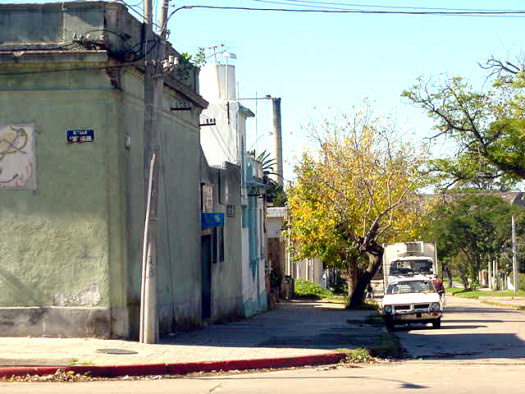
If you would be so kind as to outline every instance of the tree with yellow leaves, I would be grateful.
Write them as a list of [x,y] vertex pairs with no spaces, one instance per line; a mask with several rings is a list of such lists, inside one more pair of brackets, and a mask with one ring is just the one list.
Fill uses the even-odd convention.
[[416,192],[423,184],[424,177],[421,170],[425,160],[425,150],[405,142],[393,132],[393,127],[373,118],[368,108],[353,116],[343,115],[336,119],[317,126],[310,126],[308,130],[316,143],[316,149],[305,153],[295,169],[297,180],[288,191],[288,201],[291,217],[291,236],[297,258],[318,258],[329,266],[342,268],[347,272],[349,298],[348,303],[350,307],[358,305],[362,302],[368,285],[380,266],[383,252],[382,243],[417,239],[421,224],[421,202]]

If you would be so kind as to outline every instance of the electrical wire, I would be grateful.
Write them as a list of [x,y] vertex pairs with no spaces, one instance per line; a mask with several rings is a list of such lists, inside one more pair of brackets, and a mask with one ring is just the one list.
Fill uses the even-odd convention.
[[138,5],[143,3],[143,1],[141,1],[138,3],[134,4],[130,4],[124,0],[117,0],[117,2],[121,3],[127,7],[143,19],[145,18],[143,11],[143,6],[141,11],[138,11],[136,8]]
[[386,15],[427,15],[450,16],[468,16],[515,17],[525,17],[525,10],[498,10],[494,11],[490,10],[477,11],[473,10],[465,11],[444,11],[438,10],[434,11],[422,10],[403,11],[401,10],[389,10],[351,9],[331,9],[321,8],[317,9],[279,8],[267,8],[245,7],[223,6],[197,5],[187,5],[176,8],[168,15],[168,20],[176,13],[182,10],[197,9],[224,10],[252,11],[261,12],[283,12],[287,13],[334,14],[363,14]]
[[298,7],[303,7],[319,9],[332,10],[346,10],[347,8],[324,6],[322,8],[317,5],[312,5],[304,4],[298,5],[287,3],[283,1],[278,1],[272,0],[274,1],[266,0],[253,0],[261,3],[270,4],[284,5]]
[[143,9],[144,0],[140,0],[137,2],[133,4],[130,4],[124,0],[117,0],[117,2],[123,3],[125,5],[129,7],[137,7],[142,6]]
[[[236,157],[236,155],[230,149],[222,134],[221,133],[221,129],[218,127],[214,125],[215,126],[210,126],[213,133],[216,137],[216,140],[220,143],[218,144],[220,148],[227,157],[228,161],[235,161]],[[232,156],[234,159],[232,160]]]
[[[401,6],[379,5],[358,4],[352,3],[339,3],[309,0],[282,0],[281,3],[283,4],[298,3],[298,5],[304,5],[308,4],[314,6],[323,6],[328,5],[328,6],[351,7],[369,8],[390,9],[424,10],[445,11],[471,11],[475,12],[494,11],[518,11],[520,10],[500,9],[478,9],[456,8],[429,7],[415,6]],[[251,0],[255,2],[266,3],[272,3],[272,1],[266,0]]]
[[[135,8],[140,4],[144,4],[144,0],[132,5],[127,2],[124,0],[115,0],[118,2],[123,4],[140,17],[141,19],[145,19],[145,16],[143,10],[143,6],[141,11],[139,11]],[[151,21],[152,26],[156,27],[157,29],[161,29],[161,26],[154,22],[154,18],[152,16],[153,21]],[[156,8],[155,6],[152,11],[152,13]],[[90,0],[85,0],[88,1]]]

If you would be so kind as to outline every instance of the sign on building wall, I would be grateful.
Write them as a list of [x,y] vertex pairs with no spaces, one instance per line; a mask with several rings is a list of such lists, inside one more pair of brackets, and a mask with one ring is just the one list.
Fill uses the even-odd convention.
[[201,213],[201,227],[223,227],[225,222],[225,217],[224,213]]
[[0,188],[5,189],[36,189],[36,165],[34,147],[34,134],[35,126],[32,122],[31,124],[22,124],[0,125]]
[[72,130],[67,130],[66,133],[66,138],[67,142],[71,144],[75,143],[79,143],[94,142],[95,135],[94,130],[90,129],[76,129]]

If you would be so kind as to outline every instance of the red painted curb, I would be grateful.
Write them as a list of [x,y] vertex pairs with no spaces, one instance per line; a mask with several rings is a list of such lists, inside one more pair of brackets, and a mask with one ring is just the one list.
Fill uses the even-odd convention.
[[53,375],[57,370],[72,371],[76,373],[90,373],[91,376],[102,377],[134,376],[153,375],[182,375],[194,372],[202,372],[272,368],[295,367],[338,363],[347,356],[342,353],[326,353],[328,354],[275,358],[217,361],[191,362],[188,363],[156,364],[115,365],[107,366],[66,366],[0,367],[0,377],[4,377],[34,375]]

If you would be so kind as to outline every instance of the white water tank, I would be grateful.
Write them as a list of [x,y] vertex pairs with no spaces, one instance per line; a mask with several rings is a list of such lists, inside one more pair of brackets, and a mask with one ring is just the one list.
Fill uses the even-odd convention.
[[202,67],[200,71],[199,77],[200,93],[202,97],[210,103],[222,101],[237,100],[236,90],[235,65],[220,64],[210,64]]

